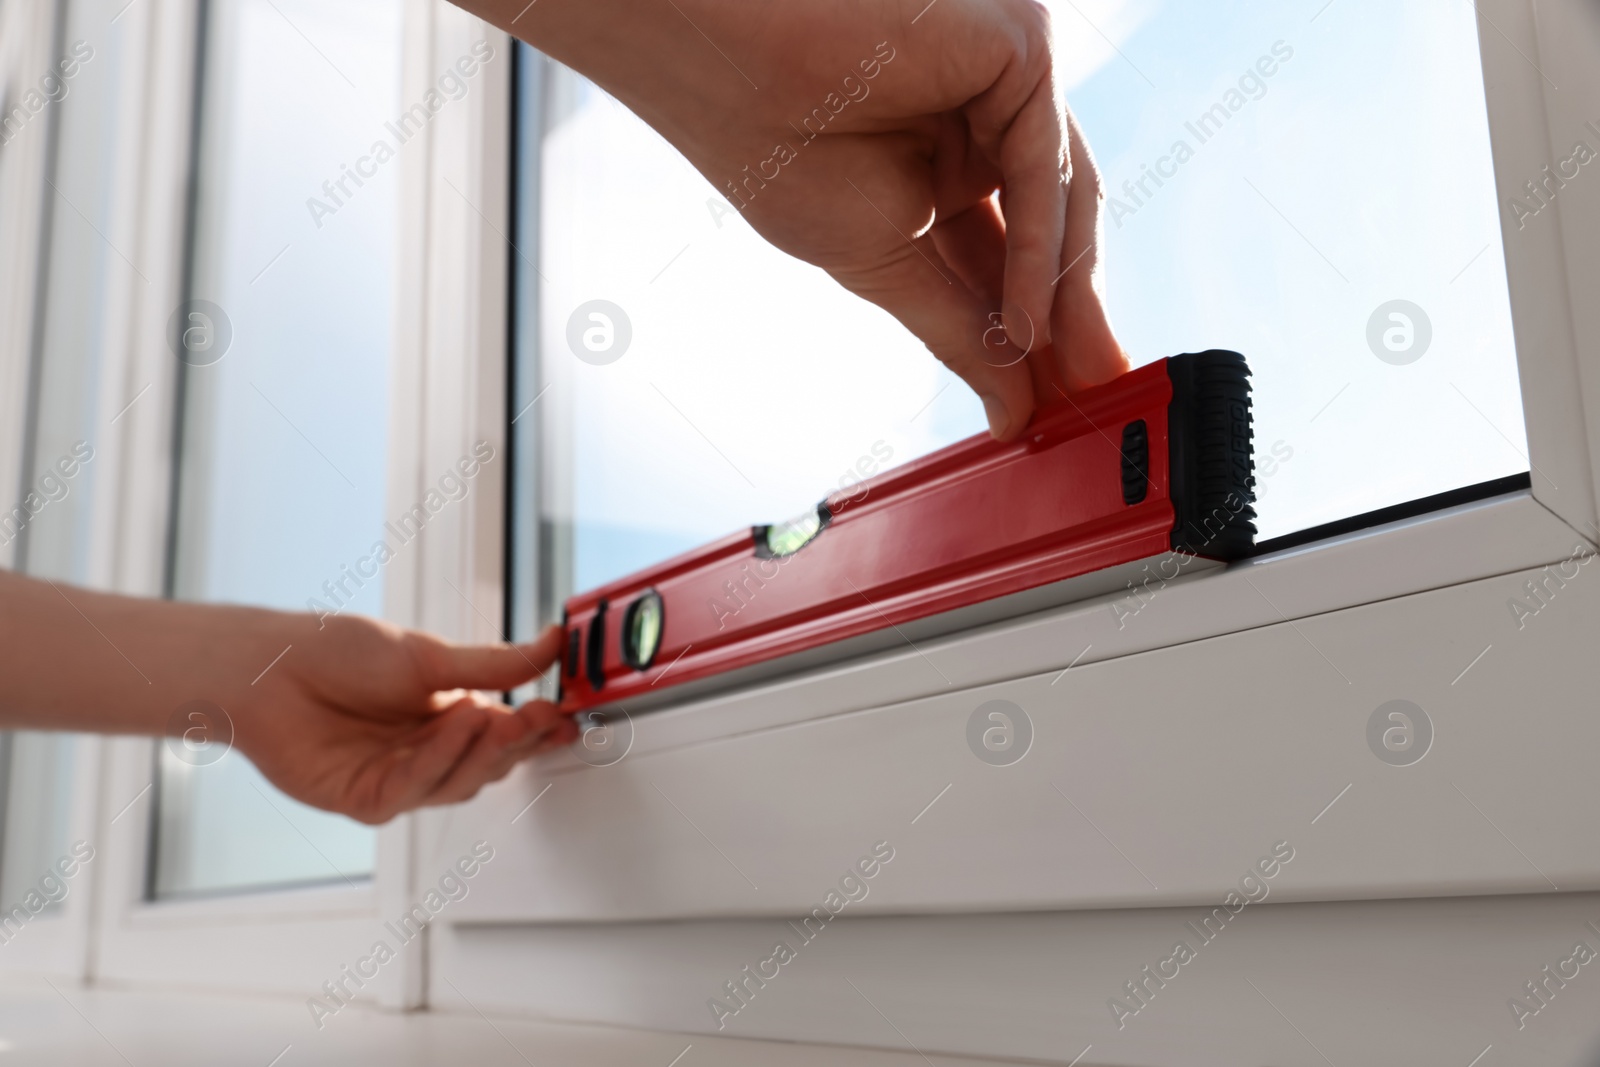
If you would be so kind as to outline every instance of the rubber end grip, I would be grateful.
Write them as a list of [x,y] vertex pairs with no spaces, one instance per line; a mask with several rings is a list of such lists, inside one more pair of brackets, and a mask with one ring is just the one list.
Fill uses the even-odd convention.
[[1256,534],[1255,487],[1250,373],[1245,357],[1233,351],[1211,350],[1172,357],[1166,363],[1174,394],[1168,411],[1171,497],[1176,516],[1170,542],[1172,550],[1231,562],[1252,554]]

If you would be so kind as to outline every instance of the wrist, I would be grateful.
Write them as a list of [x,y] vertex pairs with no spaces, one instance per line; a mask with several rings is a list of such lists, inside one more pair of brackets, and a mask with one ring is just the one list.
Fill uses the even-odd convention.
[[179,604],[169,631],[162,661],[172,669],[168,684],[161,688],[165,714],[156,731],[169,735],[184,731],[186,719],[179,709],[196,700],[220,708],[228,717],[240,747],[262,732],[262,721],[271,714],[272,703],[290,681],[294,654],[306,648],[317,634],[316,619],[309,614],[233,605]]

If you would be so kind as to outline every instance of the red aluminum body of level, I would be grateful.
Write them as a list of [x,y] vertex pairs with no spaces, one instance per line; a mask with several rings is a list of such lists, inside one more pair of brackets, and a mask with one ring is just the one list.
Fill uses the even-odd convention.
[[[761,528],[743,531],[623,579],[572,597],[566,604],[567,643],[559,706],[570,713],[629,699],[968,605],[1160,554],[1172,548],[1176,514],[1170,491],[1169,409],[1175,387],[1162,360],[1037,412],[1024,437],[1007,444],[976,435],[826,499],[830,520],[815,538],[790,556],[758,555]],[[659,648],[646,669],[636,670],[623,660],[622,632],[627,606],[653,589],[664,608]],[[1125,500],[1123,429],[1142,419],[1148,441],[1147,487],[1136,504]],[[1248,466],[1248,399],[1244,409]]]

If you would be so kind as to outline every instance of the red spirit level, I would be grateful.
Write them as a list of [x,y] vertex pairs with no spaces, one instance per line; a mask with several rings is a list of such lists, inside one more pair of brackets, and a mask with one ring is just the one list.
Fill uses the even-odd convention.
[[1039,410],[1022,438],[1008,444],[977,435],[841,492],[790,522],[752,528],[571,599],[565,605],[567,640],[559,706],[570,713],[614,703],[635,709],[723,684],[777,673],[1072,599],[1048,593],[1079,577],[1173,551],[1227,561],[1249,553],[1255,533],[1249,372],[1242,355],[1216,350],[1172,357]]

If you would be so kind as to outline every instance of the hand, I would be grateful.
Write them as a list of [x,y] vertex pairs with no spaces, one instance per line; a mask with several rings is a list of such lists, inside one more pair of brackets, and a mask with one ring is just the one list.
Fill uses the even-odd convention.
[[522,0],[461,0],[462,4],[587,74],[622,100],[673,143],[778,248],[821,267],[847,288],[890,311],[981,396],[995,437],[1019,435],[1035,406],[1056,399],[1057,385],[1076,390],[1110,380],[1129,366],[1106,317],[1102,293],[1100,180],[1093,160],[1056,87],[1046,10],[1029,0],[857,0],[844,4],[813,0],[609,0],[529,6]]
[[557,661],[563,635],[557,626],[524,645],[465,646],[354,615],[325,618],[243,606],[148,600],[70,587],[0,571],[0,719],[6,729],[79,730],[152,735],[184,729],[183,707],[196,700],[218,705],[232,717],[235,744],[280,790],[306,803],[376,825],[414,807],[467,801],[485,784],[506,776],[517,761],[576,740],[576,725],[546,701],[532,701],[515,710],[470,690],[504,691],[526,683]]
[[235,708],[236,744],[280,790],[306,803],[376,825],[412,808],[468,801],[486,784],[504,778],[519,761],[575,740],[576,725],[547,701],[532,701],[515,710],[470,690],[506,691],[528,681],[558,660],[564,631],[556,626],[524,645],[466,646],[366,618],[330,617],[319,632],[310,616],[281,616],[307,632],[286,639],[293,647]]

